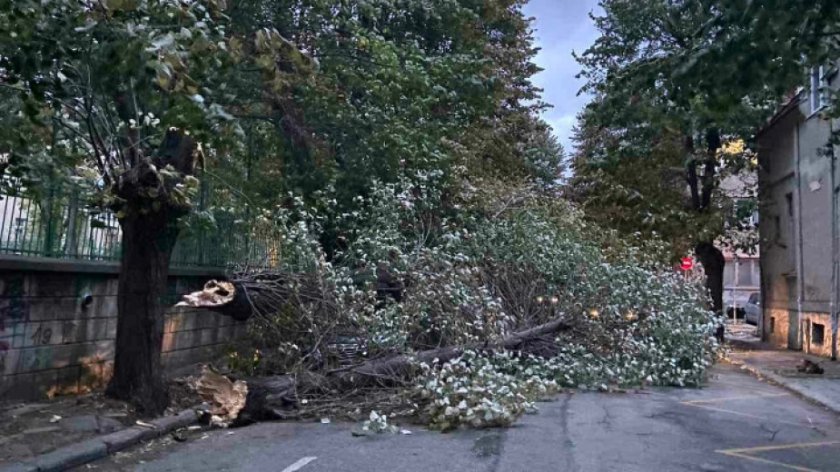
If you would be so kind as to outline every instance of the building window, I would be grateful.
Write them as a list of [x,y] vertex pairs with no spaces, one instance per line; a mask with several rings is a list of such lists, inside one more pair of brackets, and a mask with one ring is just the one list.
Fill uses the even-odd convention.
[[822,65],[818,67],[812,67],[810,71],[809,97],[811,113],[816,113],[827,105],[827,98],[824,87],[827,85],[826,76],[828,69]]
[[[785,195],[788,216],[787,233],[790,239],[787,241],[794,247],[797,242],[798,236],[796,233],[795,228],[794,205],[793,194],[792,192]],[[788,263],[790,268],[795,271],[797,266],[795,259],[795,251],[793,250],[788,251]],[[787,247],[786,243],[784,246]]]
[[770,333],[774,333],[775,331],[775,317],[770,317],[770,321],[769,330]]
[[787,210],[789,217],[793,217],[794,213],[793,198],[793,193],[791,192],[785,195]]
[[735,275],[734,264],[730,263],[726,263],[724,266],[724,285],[729,286],[735,285]]
[[772,172],[772,164],[770,159],[764,153],[759,153],[758,160],[760,169],[769,174]]
[[752,261],[750,260],[739,260],[737,263],[738,266],[737,271],[738,275],[737,280],[737,286],[753,286]]
[[812,326],[812,335],[811,339],[813,345],[823,345],[825,336],[825,327],[823,324],[813,323]]

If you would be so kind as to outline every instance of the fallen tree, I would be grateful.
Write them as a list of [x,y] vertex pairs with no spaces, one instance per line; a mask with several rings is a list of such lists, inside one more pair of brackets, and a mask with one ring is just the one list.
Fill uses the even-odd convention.
[[[412,416],[435,428],[506,426],[534,406],[535,401],[565,388],[609,390],[626,386],[653,385],[699,385],[714,355],[713,316],[706,308],[703,287],[657,266],[643,252],[579,223],[578,215],[562,202],[537,196],[514,207],[470,203],[485,215],[456,226],[441,227],[433,242],[410,237],[411,224],[422,219],[422,207],[398,203],[407,193],[389,187],[371,192],[378,200],[369,203],[370,222],[353,220],[353,240],[328,260],[319,238],[317,217],[280,214],[282,263],[276,268],[233,275],[229,281],[210,281],[203,290],[186,296],[182,304],[210,309],[249,323],[249,334],[228,357],[229,378],[247,383],[247,398],[229,404],[244,405],[235,420],[240,423],[275,418]],[[476,197],[481,202],[493,202],[492,198]]]
[[263,273],[259,275],[245,275],[238,277],[233,281],[225,281],[211,280],[206,283],[202,290],[185,295],[182,301],[175,306],[184,306],[204,308],[212,310],[240,321],[244,321],[257,314],[273,312],[288,302],[289,298],[298,293],[289,289],[287,277],[276,273]]
[[[420,365],[443,364],[461,356],[467,351],[519,351],[527,348],[529,344],[546,342],[561,332],[571,330],[573,325],[565,314],[543,324],[514,333],[501,339],[458,346],[448,346],[411,353],[397,353],[389,356],[368,360],[356,365],[322,371],[302,371],[297,373],[244,379],[247,384],[247,396],[236,422],[241,423],[269,419],[284,419],[297,416],[294,412],[300,405],[299,396],[316,394],[325,395],[350,392],[368,388],[401,386],[410,381]],[[259,276],[248,276],[244,281],[237,279],[230,281],[209,281],[202,290],[185,296],[181,305],[206,308],[237,319],[246,319],[287,302],[291,292],[279,281],[285,278],[275,274],[266,273]],[[208,378],[207,383],[218,384],[218,375],[205,373]],[[269,281],[261,285],[260,280]],[[244,389],[240,395],[245,396]]]
[[345,392],[372,387],[390,387],[399,386],[410,380],[420,364],[446,363],[471,350],[491,351],[496,350],[518,350],[527,344],[572,328],[572,324],[563,316],[544,324],[509,336],[496,342],[477,345],[443,347],[410,354],[400,354],[385,358],[372,360],[347,368],[335,369],[322,374],[311,372],[303,374],[277,376],[251,379],[247,381],[249,388],[246,404],[240,418],[248,420],[289,418],[288,410],[298,405],[298,393],[316,393]]

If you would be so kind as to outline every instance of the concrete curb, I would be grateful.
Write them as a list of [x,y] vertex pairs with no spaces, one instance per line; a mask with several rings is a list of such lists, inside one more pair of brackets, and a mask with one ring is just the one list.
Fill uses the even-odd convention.
[[836,414],[840,415],[840,404],[833,400],[827,398],[818,393],[802,387],[789,379],[769,370],[747,364],[743,361],[727,358],[727,361],[734,365],[736,365],[761,379],[765,379],[778,386],[790,391],[795,394]]
[[79,443],[69,445],[22,461],[0,465],[0,472],[59,472],[97,460],[141,442],[161,436],[180,428],[192,425],[198,422],[199,416],[195,409],[186,409],[175,415],[160,418],[148,422],[154,427],[134,426],[112,433],[93,438]]

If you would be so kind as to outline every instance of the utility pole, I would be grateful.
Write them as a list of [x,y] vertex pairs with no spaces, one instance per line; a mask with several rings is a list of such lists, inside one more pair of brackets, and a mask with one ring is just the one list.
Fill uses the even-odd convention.
[[832,344],[831,349],[831,359],[836,361],[838,352],[838,302],[840,302],[840,246],[838,239],[840,235],[840,216],[838,216],[838,197],[840,193],[840,183],[838,183],[838,171],[836,146],[834,143],[834,119],[829,120],[831,141],[828,148],[831,167],[830,186],[830,194],[832,201],[832,216],[831,220],[832,236],[832,270],[830,304],[831,328],[832,332],[831,339]]

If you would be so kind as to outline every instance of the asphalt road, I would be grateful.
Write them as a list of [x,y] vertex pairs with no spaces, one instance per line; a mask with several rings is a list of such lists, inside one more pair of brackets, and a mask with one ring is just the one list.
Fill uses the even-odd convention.
[[265,423],[229,431],[219,430],[198,434],[187,442],[158,441],[88,466],[94,470],[181,471],[374,472],[419,472],[438,471],[469,472],[572,471],[660,472],[681,471],[840,471],[840,417],[724,364],[713,369],[707,386],[702,389],[655,389],[623,394],[577,393],[562,395],[555,401],[540,404],[540,413],[523,417],[513,428],[443,434],[411,428],[413,435],[384,434],[373,437],[352,437],[350,424],[293,423]]

